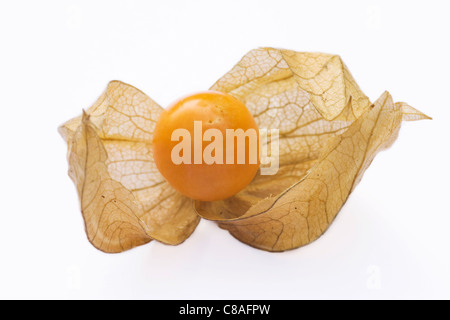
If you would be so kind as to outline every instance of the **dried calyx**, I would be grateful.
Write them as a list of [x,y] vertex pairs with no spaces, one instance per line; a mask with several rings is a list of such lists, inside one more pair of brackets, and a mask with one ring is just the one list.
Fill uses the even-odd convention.
[[194,202],[175,191],[161,176],[154,163],[151,144],[154,127],[163,109],[141,91],[129,85],[116,81],[111,82],[98,100],[85,114],[66,123],[59,129],[68,144],[70,175],[77,188],[89,240],[97,249],[111,253],[121,252],[154,240],[173,245],[180,244],[193,233],[201,217],[215,221],[239,240],[254,247],[269,251],[282,251],[296,248],[312,242],[326,231],[378,152],[388,147],[394,142],[403,120],[418,120],[430,118],[405,103],[395,103],[387,91],[373,105],[359,88],[339,56],[315,53],[305,53],[269,48],[260,48],[250,52],[231,70],[214,84],[211,89],[228,93],[245,103],[260,128],[278,128],[280,132],[279,172],[274,176],[258,175],[246,189],[226,200],[214,202]]

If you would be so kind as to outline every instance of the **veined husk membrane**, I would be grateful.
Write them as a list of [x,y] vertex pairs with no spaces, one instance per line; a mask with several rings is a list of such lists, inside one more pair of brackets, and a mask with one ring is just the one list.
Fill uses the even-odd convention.
[[190,236],[202,218],[215,221],[239,240],[253,247],[269,251],[285,251],[309,244],[326,231],[378,152],[392,145],[404,120],[430,119],[426,115],[402,102],[395,103],[387,91],[373,103],[364,95],[339,56],[319,53],[306,53],[270,48],[260,48],[251,51],[232,69],[215,83],[210,89],[229,93],[244,102],[253,115],[259,127],[279,129],[279,172],[272,176],[258,174],[248,187],[229,199],[213,202],[193,201],[180,194],[171,187],[157,170],[152,153],[152,134],[157,120],[163,109],[140,90],[119,81],[111,82],[95,104],[80,116],[61,126],[60,131],[68,145],[69,174],[77,188],[88,239],[99,250],[110,253],[118,253],[155,240],[172,245],[180,244]]

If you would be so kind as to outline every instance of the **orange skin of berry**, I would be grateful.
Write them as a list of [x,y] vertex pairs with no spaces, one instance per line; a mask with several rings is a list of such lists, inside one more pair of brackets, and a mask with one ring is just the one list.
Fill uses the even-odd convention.
[[[259,155],[257,164],[249,164],[249,139],[246,140],[245,164],[237,164],[237,143],[234,144],[234,152],[235,160],[234,164],[227,164],[225,156],[226,152],[226,129],[254,129],[259,137],[258,128],[252,115],[241,101],[228,94],[212,91],[208,91],[191,95],[178,100],[162,113],[155,128],[153,142],[153,152],[156,165],[160,172],[171,185],[182,194],[195,200],[210,201],[222,200],[231,197],[247,186],[254,178],[259,168]],[[210,128],[214,128],[220,130],[223,136],[223,164],[198,164],[194,164],[194,121],[202,121],[203,133]],[[173,162],[171,156],[172,149],[181,141],[171,141],[173,131],[180,128],[187,129],[191,136],[191,164],[183,163],[176,166]],[[211,141],[203,141],[203,150]]]

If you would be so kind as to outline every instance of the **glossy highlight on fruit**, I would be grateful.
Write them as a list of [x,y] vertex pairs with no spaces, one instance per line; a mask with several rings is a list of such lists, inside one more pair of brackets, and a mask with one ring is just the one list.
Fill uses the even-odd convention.
[[[234,195],[247,186],[254,179],[259,167],[258,144],[259,137],[258,128],[251,114],[243,103],[229,94],[212,91],[207,91],[187,96],[178,100],[162,113],[155,128],[153,140],[153,150],[155,163],[160,172],[169,183],[182,194],[192,199],[206,201],[213,201],[225,199]],[[232,133],[241,133],[241,141],[236,137]]]

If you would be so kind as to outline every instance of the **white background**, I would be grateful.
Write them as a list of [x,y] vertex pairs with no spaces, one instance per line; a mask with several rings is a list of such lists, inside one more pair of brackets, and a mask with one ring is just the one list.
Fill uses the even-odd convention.
[[[449,191],[450,61],[448,1],[229,1],[0,1],[0,153],[0,298],[82,298],[217,299],[412,298],[450,298],[450,224]],[[373,101],[385,90],[389,90],[397,101],[406,101],[433,117],[433,121],[405,123],[394,147],[378,156],[328,232],[312,245],[286,253],[272,254],[256,250],[242,244],[210,222],[202,221],[193,236],[177,248],[154,243],[118,255],[108,255],[95,250],[86,240],[75,189],[67,175],[66,147],[56,130],[60,124],[89,107],[112,78],[125,81],[141,89],[163,106],[184,94],[206,89],[228,70],[248,51],[259,46],[272,46],[304,51],[319,51],[340,54],[364,91]]]

